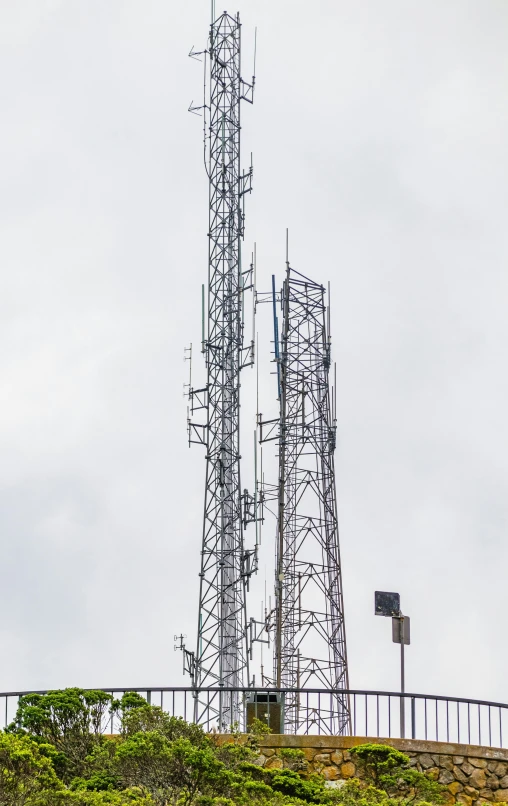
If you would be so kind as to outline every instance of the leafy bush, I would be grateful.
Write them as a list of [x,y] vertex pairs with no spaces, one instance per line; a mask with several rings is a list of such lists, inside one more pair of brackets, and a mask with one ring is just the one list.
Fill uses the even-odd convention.
[[150,706],[145,702],[140,706],[124,710],[121,720],[121,732],[123,736],[128,737],[140,732],[149,732],[156,731],[171,741],[181,738],[187,739],[197,746],[204,746],[209,745],[209,740],[201,726],[187,722],[181,718],[171,716],[160,708],[156,706]]
[[268,724],[262,720],[254,717],[249,725],[249,732],[254,736],[258,737],[265,736],[271,734],[271,730]]
[[147,705],[147,700],[141,696],[138,692],[132,691],[125,692],[120,700],[114,700],[112,704],[112,708],[115,712],[120,711],[124,713],[134,708],[138,708]]
[[351,749],[352,755],[356,756],[357,762],[360,767],[364,772],[367,779],[372,781],[375,786],[379,786],[381,776],[391,773],[395,769],[401,769],[409,764],[409,757],[392,747],[380,744],[368,743]]
[[279,751],[279,755],[283,762],[284,768],[295,770],[305,770],[307,766],[304,753],[302,750],[294,748],[283,748]]
[[352,749],[352,754],[356,756],[358,762],[365,775],[366,779],[390,796],[399,798],[404,804],[428,802],[440,803],[442,799],[443,787],[420,772],[409,767],[410,760],[408,756],[392,747],[379,744],[365,744]]
[[112,696],[102,691],[86,691],[74,688],[58,691],[51,691],[44,695],[30,694],[20,698],[14,723],[9,727],[9,731],[15,733],[28,734],[39,742],[51,745],[57,753],[53,755],[53,763],[61,778],[66,782],[82,773],[84,761],[102,736],[104,718],[111,708]]
[[211,747],[196,747],[187,739],[180,738],[171,742],[158,731],[140,732],[128,738],[119,745],[117,753],[118,769],[122,780],[126,786],[138,785],[145,792],[150,794],[157,805],[165,806],[168,801],[180,803],[184,806],[191,803],[195,796],[199,794],[213,796],[228,795],[233,781],[231,774],[222,762],[217,759]]
[[[248,735],[240,735],[237,725],[227,739],[218,735],[207,736],[200,727],[170,716],[161,709],[150,705],[136,693],[128,692],[117,702],[103,692],[87,692],[76,688],[43,695],[29,695],[21,698],[15,720],[6,732],[0,732],[0,806],[304,806],[309,803],[324,806],[406,806],[440,802],[442,787],[410,766],[408,757],[391,747],[375,744],[362,745],[352,751],[362,779],[349,780],[336,789],[327,789],[321,775],[308,774],[304,752],[293,748],[280,749],[279,759],[283,768],[263,768],[259,762],[259,740],[270,731],[260,719],[254,722]],[[120,725],[120,734],[115,737],[102,735],[111,715]]]
[[0,806],[24,806],[33,802],[35,797],[44,792],[54,793],[63,786],[56,776],[54,769],[50,760],[42,754],[38,745],[29,736],[19,736],[11,734],[0,733]]
[[116,765],[116,758],[117,740],[110,738],[104,738],[101,743],[94,746],[90,755],[86,757],[83,766],[82,776],[74,778],[69,786],[73,790],[106,791],[116,790],[121,788],[121,784]]
[[243,778],[243,787],[247,790],[250,786],[255,791],[253,784],[261,784],[259,791],[266,795],[279,793],[303,801],[313,803],[321,802],[325,795],[324,779],[316,774],[308,775],[289,769],[266,769],[250,763],[244,763],[238,766]]
[[294,770],[286,769],[270,771],[270,786],[275,791],[311,803],[317,803],[321,802],[324,792],[324,781],[322,777],[315,774],[305,778]]
[[385,791],[378,789],[371,784],[365,784],[356,778],[352,778],[344,782],[340,789],[329,791],[326,794],[326,800],[330,806],[366,806],[399,806],[399,802],[395,799],[390,798]]
[[214,744],[214,751],[217,758],[230,770],[239,770],[246,763],[254,761],[257,755],[247,744],[243,744],[228,742],[218,742]]
[[154,802],[150,797],[143,794],[138,790],[133,789],[120,792],[95,792],[91,791],[77,792],[65,791],[52,794],[46,793],[39,799],[30,803],[30,806],[154,806]]

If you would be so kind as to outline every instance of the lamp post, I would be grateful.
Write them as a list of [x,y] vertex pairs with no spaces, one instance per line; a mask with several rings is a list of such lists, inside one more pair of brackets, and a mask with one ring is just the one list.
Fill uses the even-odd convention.
[[392,639],[394,643],[399,643],[401,647],[401,680],[400,689],[401,693],[400,700],[400,734],[401,738],[405,738],[405,704],[404,700],[405,686],[404,646],[410,644],[410,621],[409,617],[402,614],[400,607],[400,594],[393,592],[389,592],[375,591],[375,615],[379,615],[392,618]]

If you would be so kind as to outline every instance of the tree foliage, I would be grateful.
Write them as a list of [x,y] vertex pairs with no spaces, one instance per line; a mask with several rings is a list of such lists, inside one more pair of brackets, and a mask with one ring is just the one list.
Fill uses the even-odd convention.
[[122,711],[121,724],[121,732],[124,737],[130,737],[137,733],[142,732],[156,731],[165,737],[169,741],[174,741],[181,738],[187,739],[194,745],[202,747],[210,745],[210,741],[200,726],[187,722],[181,718],[170,715],[157,706],[150,706],[145,702],[140,706]]
[[118,792],[111,792],[81,791],[75,792],[67,790],[55,793],[45,793],[36,800],[30,803],[30,806],[153,806],[152,798],[145,796],[141,791],[134,789]]
[[352,748],[351,753],[356,757],[357,761],[366,774],[367,779],[371,780],[376,787],[379,786],[382,776],[392,773],[396,769],[401,769],[409,764],[409,758],[403,753],[392,747],[380,744],[368,743]]
[[63,787],[57,777],[51,761],[41,753],[41,748],[29,736],[19,736],[0,732],[0,806],[23,806],[32,802],[36,796],[44,792],[53,794],[59,789]]
[[109,791],[116,790],[121,788],[120,778],[117,771],[116,753],[117,741],[111,738],[105,738],[94,746],[91,753],[85,759],[82,768],[82,775],[73,779],[70,785],[71,790],[88,791]]
[[102,735],[105,715],[111,710],[112,696],[102,691],[86,691],[75,688],[58,691],[52,691],[45,694],[30,694],[20,698],[14,723],[10,726],[9,731],[29,735],[41,743],[52,745],[55,751],[53,762],[60,776],[66,783],[82,772],[84,762]]
[[157,806],[165,806],[169,802],[178,802],[184,806],[188,806],[198,794],[212,797],[221,795],[228,796],[234,783],[231,773],[215,755],[211,746],[195,746],[188,738],[178,738],[171,741],[158,731],[138,732],[119,746],[117,754],[120,773],[126,785],[138,785],[146,792],[150,794]]
[[351,750],[363,770],[368,781],[391,797],[396,797],[404,804],[428,802],[438,803],[442,801],[443,787],[422,773],[410,767],[410,760],[408,756],[392,747],[384,745],[370,743],[356,747]]
[[[349,780],[336,789],[326,788],[323,776],[309,773],[304,754],[300,749],[286,748],[279,753],[283,768],[266,768],[260,765],[259,744],[268,727],[264,723],[254,724],[247,738],[233,729],[227,742],[219,735],[207,736],[200,727],[170,716],[160,708],[148,705],[137,693],[128,692],[118,701],[103,692],[69,689],[41,695],[32,694],[21,698],[14,723],[0,735],[0,806],[304,806],[309,803],[330,806],[407,806],[411,804],[440,803],[441,786],[410,766],[408,757],[393,748],[375,744],[363,745],[352,750],[362,778]],[[105,736],[105,729],[114,724],[119,733]]]

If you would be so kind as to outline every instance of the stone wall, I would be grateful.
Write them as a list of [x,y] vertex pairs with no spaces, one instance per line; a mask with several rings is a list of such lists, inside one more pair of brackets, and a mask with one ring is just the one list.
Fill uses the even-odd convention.
[[283,763],[278,754],[282,748],[302,749],[306,760],[308,771],[321,773],[332,786],[340,786],[340,781],[357,775],[354,759],[350,752],[351,747],[369,742],[391,745],[410,756],[411,765],[446,787],[448,804],[461,803],[467,806],[478,806],[486,802],[500,803],[508,801],[508,750],[429,741],[349,737],[270,735],[261,738],[259,764],[268,768],[282,767]]

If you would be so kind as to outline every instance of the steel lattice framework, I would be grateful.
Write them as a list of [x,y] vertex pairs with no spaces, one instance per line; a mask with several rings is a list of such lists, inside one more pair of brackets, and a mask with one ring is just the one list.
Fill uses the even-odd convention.
[[[197,688],[211,686],[234,688],[248,685],[248,664],[245,598],[246,580],[250,571],[250,553],[244,550],[240,480],[239,424],[240,416],[240,369],[253,361],[253,345],[243,347],[243,294],[249,282],[252,268],[243,273],[241,263],[241,242],[244,230],[243,198],[251,189],[252,168],[242,174],[240,168],[240,108],[242,99],[252,102],[253,85],[243,81],[240,74],[241,56],[240,19],[225,12],[212,22],[205,60],[209,67],[208,94],[204,103],[206,159],[209,182],[209,262],[207,294],[203,293],[203,308],[207,307],[207,326],[204,313],[202,345],[207,369],[206,387],[189,390],[192,412],[204,410],[206,423],[189,422],[189,441],[206,445],[206,480],[200,578],[198,641],[195,655],[186,651],[187,667]],[[196,700],[197,721],[217,721],[221,729],[239,720],[240,700],[237,694],[201,704]]]
[[[271,628],[275,634],[273,684],[285,690],[285,731],[297,734],[302,727],[314,723],[317,732],[341,734],[350,732],[349,699],[339,692],[348,689],[348,678],[334,464],[334,453],[336,442],[336,422],[329,385],[330,351],[329,319],[323,287],[290,268],[288,263],[286,277],[280,296],[282,323],[280,340],[278,334],[278,322],[275,316],[275,352],[278,369],[280,412],[278,420],[261,423],[260,441],[276,438],[278,446],[279,472],[278,485],[266,490],[267,496],[277,503],[276,567],[275,572],[275,607],[271,617]],[[303,702],[298,694],[289,690],[320,687],[337,692],[334,696],[314,703],[308,698]]]

